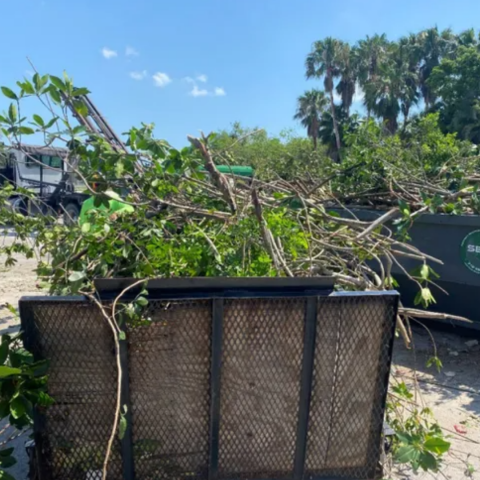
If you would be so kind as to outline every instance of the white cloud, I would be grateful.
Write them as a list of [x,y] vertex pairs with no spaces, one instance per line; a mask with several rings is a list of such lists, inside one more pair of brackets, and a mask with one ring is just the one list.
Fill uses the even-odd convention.
[[224,96],[226,95],[226,91],[221,87],[215,87],[214,91],[214,95],[217,96]]
[[164,87],[173,81],[170,78],[166,73],[158,72],[152,76],[155,86],[160,87]]
[[142,70],[144,71],[134,71],[130,72],[129,76],[135,80],[143,80],[147,75],[147,70]]
[[194,97],[204,96],[208,95],[208,91],[205,89],[199,89],[197,85],[194,85],[192,90],[190,91],[190,95]]
[[118,56],[117,52],[106,47],[104,47],[101,51],[102,55],[107,59],[110,59]]
[[357,85],[356,87],[356,91],[353,98],[353,103],[363,103],[363,102],[365,95],[364,91],[362,90],[360,86]]
[[203,74],[196,76],[196,78],[197,80],[203,83],[206,83],[208,79],[207,75]]
[[128,56],[138,56],[139,54],[139,52],[134,48],[130,46],[127,46],[125,51],[125,55]]
[[195,80],[191,77],[188,76],[184,78],[184,82],[185,81],[189,83],[195,83]]
[[33,77],[34,76],[34,72],[31,70],[26,70],[25,73],[27,75],[30,77]]

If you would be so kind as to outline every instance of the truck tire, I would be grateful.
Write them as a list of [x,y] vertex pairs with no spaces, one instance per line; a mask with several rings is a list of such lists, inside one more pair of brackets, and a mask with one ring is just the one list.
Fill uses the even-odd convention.
[[70,202],[71,203],[67,203],[64,207],[64,214],[63,216],[64,220],[64,224],[70,226],[70,225],[74,225],[77,223],[80,213],[80,208],[78,204]]

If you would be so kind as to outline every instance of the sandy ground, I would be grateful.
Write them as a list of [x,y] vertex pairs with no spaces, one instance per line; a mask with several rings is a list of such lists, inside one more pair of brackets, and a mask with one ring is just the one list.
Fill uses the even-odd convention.
[[[431,408],[440,424],[451,438],[452,447],[450,453],[446,456],[441,474],[422,473],[415,475],[407,469],[396,468],[387,478],[421,480],[429,478],[445,478],[455,480],[470,478],[480,479],[480,345],[466,345],[470,339],[451,333],[433,332],[439,355],[445,367],[439,374],[433,367],[426,368],[426,361],[432,354],[432,342],[427,332],[421,328],[415,331],[415,349],[407,350],[399,338],[396,342],[394,352],[394,365],[392,369],[392,375],[399,380],[403,380],[408,384],[412,384],[416,371],[418,380],[419,393],[417,401]],[[0,257],[0,334],[18,330],[18,320],[3,306],[7,302],[16,306],[21,296],[42,294],[36,287],[36,280],[34,272],[35,260],[20,259],[16,265],[7,271]],[[27,479],[27,462],[23,447],[28,438],[28,433],[8,442],[12,446],[16,446],[19,463],[9,471],[18,480]],[[17,434],[4,422],[0,426],[0,442],[4,442]],[[455,428],[463,429],[468,433],[464,434],[456,433]]]

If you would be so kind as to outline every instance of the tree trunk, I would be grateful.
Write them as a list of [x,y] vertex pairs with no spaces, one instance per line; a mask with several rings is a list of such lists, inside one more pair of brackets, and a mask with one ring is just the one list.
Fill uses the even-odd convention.
[[404,119],[402,130],[403,133],[404,131],[405,133],[408,122],[408,120],[410,108],[409,106],[405,108]]
[[392,116],[391,118],[387,118],[386,121],[388,131],[393,135],[395,134],[398,128],[398,125],[397,118]]
[[317,143],[318,135],[318,123],[317,118],[315,118],[313,119],[312,132],[312,139],[315,152],[317,150],[318,142]]
[[[330,90],[330,98],[331,110],[333,125],[334,130],[339,161],[341,161],[340,151],[341,147],[341,144],[339,131],[335,112],[335,108],[333,92],[333,88],[331,89]],[[331,81],[330,85],[333,85],[333,81]]]

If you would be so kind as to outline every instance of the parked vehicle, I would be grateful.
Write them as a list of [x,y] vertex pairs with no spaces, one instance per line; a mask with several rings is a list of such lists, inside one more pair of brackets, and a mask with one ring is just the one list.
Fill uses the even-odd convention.
[[12,208],[23,214],[28,215],[44,214],[50,211],[64,213],[66,223],[77,220],[83,200],[88,196],[80,192],[82,191],[81,182],[75,180],[75,176],[68,174],[68,167],[64,161],[68,153],[67,149],[22,144],[15,148],[7,148],[0,157],[0,185],[9,183],[16,187],[27,189],[36,192],[36,201],[29,201],[19,193],[15,193],[9,198]]

